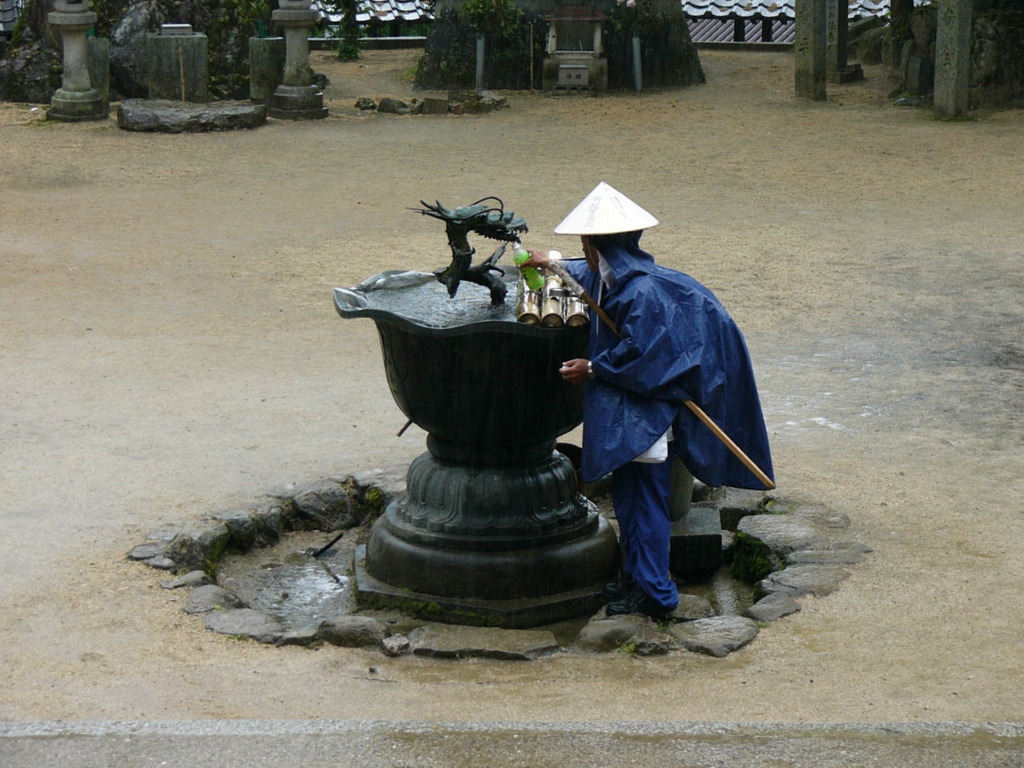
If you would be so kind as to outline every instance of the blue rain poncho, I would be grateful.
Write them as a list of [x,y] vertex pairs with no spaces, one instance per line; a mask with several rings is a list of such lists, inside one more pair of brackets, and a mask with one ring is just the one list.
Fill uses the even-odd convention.
[[764,486],[683,403],[693,399],[766,475],[774,479],[768,439],[749,355],[742,334],[717,298],[705,287],[684,273],[657,265],[652,256],[638,247],[641,231],[590,237],[614,274],[614,286],[602,289],[600,275],[578,259],[565,263],[573,275],[613,319],[621,335],[620,339],[591,311],[590,357],[595,375],[586,384],[581,475],[587,482],[594,481],[641,455],[672,426],[674,441],[669,444],[695,477],[710,486],[729,486],[762,490]]

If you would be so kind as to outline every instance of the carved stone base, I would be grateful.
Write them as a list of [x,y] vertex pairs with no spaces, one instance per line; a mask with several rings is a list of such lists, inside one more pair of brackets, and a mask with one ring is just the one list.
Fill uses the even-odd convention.
[[317,85],[299,86],[278,85],[268,101],[268,113],[270,117],[280,119],[301,120],[322,119],[327,117],[328,110],[323,103],[323,93]]
[[94,89],[83,91],[69,91],[62,88],[57,90],[51,100],[51,105],[46,114],[48,120],[71,122],[108,119],[109,115],[108,107],[98,92]]

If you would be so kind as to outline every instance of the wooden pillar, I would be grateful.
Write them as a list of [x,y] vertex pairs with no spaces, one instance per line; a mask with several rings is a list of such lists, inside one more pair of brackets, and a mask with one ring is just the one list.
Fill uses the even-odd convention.
[[795,84],[797,97],[819,101],[826,100],[826,0],[795,0],[795,38],[794,45],[795,67]]
[[761,41],[767,43],[773,42],[773,19],[765,17],[761,18]]
[[733,19],[733,38],[734,42],[745,42],[745,19],[741,17],[738,17]]
[[972,0],[939,0],[936,52],[934,96],[933,100],[935,116],[941,118],[952,118],[966,115],[968,108],[970,53],[972,30]]

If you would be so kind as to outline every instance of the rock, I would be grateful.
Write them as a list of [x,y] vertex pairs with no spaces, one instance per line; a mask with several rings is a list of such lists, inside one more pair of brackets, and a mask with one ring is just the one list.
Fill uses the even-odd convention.
[[410,113],[410,108],[408,104],[400,99],[389,97],[381,98],[376,110],[380,113],[404,115]]
[[383,495],[385,505],[405,493],[408,464],[401,464],[388,467],[363,471],[350,476],[362,494],[377,488]]
[[685,622],[710,617],[714,615],[714,609],[709,601],[701,596],[684,593],[680,593],[679,598],[679,605],[673,612],[671,618],[674,621]]
[[181,531],[165,546],[165,555],[176,563],[180,570],[206,570],[221,557],[227,548],[230,536],[227,526],[216,521],[203,521],[183,524]]
[[382,622],[369,617],[354,615],[349,615],[327,620],[320,625],[318,634],[321,639],[336,646],[357,648],[362,647],[382,647],[384,639],[388,634],[388,630]]
[[139,132],[185,133],[209,132],[256,128],[266,123],[267,106],[246,101],[230,101],[203,103],[193,103],[176,101],[131,99],[119,105],[117,113],[118,127],[124,130]]
[[758,621],[769,623],[801,610],[800,606],[792,596],[780,593],[773,593],[766,596],[744,611],[742,616]]
[[280,645],[292,645],[307,646],[311,645],[319,639],[319,632],[318,627],[313,626],[296,629],[292,629],[286,630],[275,640],[270,641]]
[[471,98],[467,99],[462,102],[462,111],[466,114],[481,114],[511,107],[506,99],[489,91],[482,91]]
[[129,5],[123,14],[115,23],[110,33],[110,70],[113,90],[125,100],[148,97],[148,60],[147,37],[150,30],[158,29],[161,23],[167,20],[157,0],[144,0]]
[[54,94],[62,86],[62,59],[58,50],[51,48],[40,42],[36,42],[21,48],[11,58],[0,60],[0,101],[12,101],[43,104],[49,104]]
[[410,652],[411,648],[411,644],[407,636],[401,635],[391,635],[383,639],[383,652],[388,656],[395,657],[403,655]]
[[822,548],[826,546],[826,539],[816,528],[806,521],[787,515],[760,514],[742,518],[737,527],[737,532],[756,538],[781,557],[798,550]]
[[823,597],[834,592],[842,581],[849,577],[849,572],[837,566],[825,565],[796,565],[773,573],[757,584],[759,594],[767,594],[779,592],[795,597],[799,597],[810,594],[816,597]]
[[128,559],[138,561],[147,560],[164,554],[164,545],[154,542],[136,546],[127,555]]
[[575,649],[583,652],[600,653],[614,651],[628,642],[639,632],[642,626],[652,623],[649,618],[635,614],[611,616],[606,616],[603,611],[593,618],[582,628],[575,641]]
[[284,526],[285,512],[283,507],[275,502],[268,504],[263,504],[248,510],[253,520],[256,530],[255,545],[260,547],[272,545],[279,540]]
[[738,529],[738,524],[743,518],[762,513],[768,497],[765,492],[727,487],[718,490],[715,499],[718,503],[721,527],[726,530],[734,531]]
[[215,584],[210,584],[197,587],[191,592],[183,611],[189,614],[203,613],[225,609],[244,608],[245,604],[237,595]]
[[161,587],[168,589],[176,589],[185,587],[196,588],[213,584],[213,579],[205,572],[201,570],[194,570],[182,576],[169,580],[160,582]]
[[222,523],[227,527],[229,534],[229,541],[228,545],[231,549],[242,552],[247,551],[255,545],[257,534],[256,522],[248,510],[232,510],[212,515],[211,519]]
[[246,608],[240,609],[213,611],[206,615],[205,624],[207,629],[222,634],[240,637],[247,637],[266,644],[279,643],[286,634],[282,624],[276,619],[258,611]]
[[726,616],[698,620],[674,625],[669,629],[669,633],[679,641],[686,650],[718,657],[724,657],[752,641],[757,635],[759,631],[755,622],[747,618],[736,616]]
[[377,104],[374,99],[367,97],[360,97],[355,103],[355,108],[362,111],[371,111],[377,109]]
[[852,549],[801,550],[787,554],[785,560],[787,564],[812,564],[835,565],[850,565],[862,562],[866,559],[864,554]]
[[142,561],[146,565],[157,570],[174,571],[178,570],[178,566],[176,562],[165,556],[161,555]]
[[410,633],[409,637],[414,654],[442,658],[464,658],[473,657],[509,660],[528,660],[558,650],[558,644],[553,634],[546,630],[532,630],[498,629],[437,624],[423,626]]
[[427,115],[447,115],[449,110],[449,102],[447,96],[442,93],[431,93],[423,95],[421,113]]
[[294,527],[306,530],[310,529],[328,531],[348,529],[359,525],[363,518],[363,510],[354,497],[353,489],[350,484],[335,482],[328,482],[301,490],[292,499],[294,516],[290,524]]

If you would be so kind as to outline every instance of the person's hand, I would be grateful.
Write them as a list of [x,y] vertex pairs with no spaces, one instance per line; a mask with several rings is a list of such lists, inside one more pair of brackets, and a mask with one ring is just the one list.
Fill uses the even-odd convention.
[[585,383],[589,375],[589,360],[577,358],[564,362],[558,372],[566,382],[573,384],[581,384]]
[[526,266],[531,266],[546,269],[550,267],[550,259],[547,253],[538,250],[528,249],[528,253],[530,254],[530,259],[523,264]]

